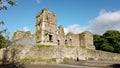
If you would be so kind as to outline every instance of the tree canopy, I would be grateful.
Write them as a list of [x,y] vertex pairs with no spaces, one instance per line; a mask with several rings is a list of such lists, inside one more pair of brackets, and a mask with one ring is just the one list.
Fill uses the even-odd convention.
[[17,3],[12,0],[0,0],[0,10],[4,10],[3,9],[7,10],[7,8],[6,4],[8,4],[12,6],[17,5],[15,4]]
[[120,32],[116,30],[110,30],[106,31],[103,35],[96,35],[95,33],[94,38],[94,44],[97,50],[109,51],[110,52],[120,53]]
[[[7,46],[8,46],[9,42],[9,34],[8,36],[9,32],[7,30],[7,28],[3,28],[4,22],[2,21],[0,21],[0,48]],[[10,5],[13,6],[17,4],[12,0],[0,0],[0,11],[3,10],[7,10],[7,5]]]

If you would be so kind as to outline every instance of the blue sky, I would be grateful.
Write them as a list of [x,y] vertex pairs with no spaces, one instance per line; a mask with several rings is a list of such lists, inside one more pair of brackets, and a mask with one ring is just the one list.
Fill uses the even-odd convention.
[[52,12],[56,13],[57,15],[57,24],[59,25],[63,25],[65,27],[65,31],[66,33],[69,32],[79,33],[87,30],[93,33],[101,34],[105,32],[107,30],[111,29],[120,30],[120,0],[15,0],[17,3],[17,5],[13,7],[12,7],[8,5],[8,10],[4,10],[0,11],[0,20],[3,20],[5,22],[5,26],[8,28],[11,35],[17,30],[30,30],[33,34],[35,31],[35,25],[36,21],[35,17],[43,8],[47,8]]

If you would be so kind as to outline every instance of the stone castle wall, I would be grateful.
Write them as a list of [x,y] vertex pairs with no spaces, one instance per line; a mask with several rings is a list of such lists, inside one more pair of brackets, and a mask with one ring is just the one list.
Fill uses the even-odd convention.
[[71,48],[64,48],[64,50],[62,50],[62,57],[66,58],[64,57],[71,58],[72,58],[76,60],[77,58],[77,57],[81,60],[98,60],[111,61],[120,61],[120,54],[107,52],[103,51],[95,50],[90,49],[80,48],[78,50],[78,46],[77,48],[75,47]]
[[25,58],[29,58],[38,59],[42,58],[43,59],[50,59],[54,58],[63,60],[65,58],[70,58],[71,60],[71,58],[75,60],[78,58],[81,60],[97,60],[112,61],[120,61],[120,54],[107,52],[95,50],[81,48],[79,47],[80,48],[76,47],[61,47],[53,46],[51,47],[43,47],[40,49],[34,49],[34,48],[29,51],[24,57]]
[[95,50],[87,50],[87,53],[88,59],[101,60],[115,61],[120,61],[120,54],[107,52],[103,51]]
[[[32,47],[34,46],[31,47],[27,46],[27,49],[24,44],[21,48],[21,45],[19,49],[19,46],[17,47],[19,50],[19,53],[16,54],[17,57],[19,57],[19,59],[30,59],[28,60],[34,59],[34,63],[36,59],[37,60],[41,60],[41,59],[45,60],[48,59],[46,60],[51,59],[58,59],[62,60],[60,62],[64,59],[67,58],[77,60],[78,57],[80,60],[97,60],[112,61],[120,61],[120,54],[107,52],[95,50],[89,49],[78,47],[73,47],[75,46],[71,47],[66,47],[60,46],[62,47],[56,46],[48,46],[34,47],[36,46]],[[2,59],[3,55],[3,50],[5,49],[1,49],[0,52],[0,59]],[[10,51],[8,54],[9,57],[8,60],[10,59],[10,56],[12,56]],[[31,62],[33,62],[32,60]],[[23,48],[24,47],[26,48]]]
[[[57,27],[56,18],[56,14],[52,13],[47,9],[43,9],[36,17],[36,31],[35,35],[31,35],[29,31],[28,33],[24,32],[18,31],[14,33],[14,37],[12,38],[17,39],[18,39],[22,37],[27,35],[30,36],[34,36],[32,37],[36,39],[36,40],[37,45],[47,45],[44,47],[40,47],[36,48],[33,46],[23,57],[23,58],[27,58],[40,59],[40,58],[47,59],[55,58],[58,59],[71,58],[76,59],[78,58],[82,60],[109,60],[120,61],[120,54],[113,53],[101,51],[95,50],[95,48],[93,42],[93,37],[92,33],[91,33],[87,31],[84,32],[80,34],[75,34],[70,32],[66,35],[65,36],[64,29],[62,26]],[[50,47],[48,46],[49,44],[50,46]]]
[[89,32],[84,32],[81,34],[80,35],[78,34],[71,33],[71,32],[66,35],[65,36],[64,29],[62,26],[57,27],[56,16],[57,15],[51,12],[47,9],[43,9],[36,17],[36,34],[35,32],[36,36],[35,34],[36,38],[36,42],[39,44],[45,44],[45,45],[49,43],[50,44],[60,45],[67,46],[65,45],[70,46],[84,46],[86,48],[91,49],[95,49],[95,47],[93,45],[93,37],[91,33]]
[[17,40],[25,36],[34,37],[34,35],[32,35],[30,31],[26,31],[25,33],[25,31],[17,30],[16,33],[15,31],[12,39],[15,40]]

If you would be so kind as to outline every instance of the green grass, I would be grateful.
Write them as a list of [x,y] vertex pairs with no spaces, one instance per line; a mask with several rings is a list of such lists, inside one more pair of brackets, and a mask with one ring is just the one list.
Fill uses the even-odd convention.
[[49,45],[35,45],[35,47],[40,49],[41,48],[53,48],[53,46]]
[[51,52],[50,53],[52,52],[53,54],[54,50],[54,46],[48,45],[35,45],[35,47],[34,45],[35,49],[39,51],[44,50],[47,52]]
[[65,62],[72,60],[73,60],[72,56],[71,58],[66,57],[62,60]]
[[21,60],[23,63],[27,63],[34,62],[56,62],[56,58],[48,59],[44,59],[40,58],[36,59],[29,58],[25,58]]
[[66,48],[74,48],[74,46],[73,46],[69,45],[71,46],[67,45],[66,44]]

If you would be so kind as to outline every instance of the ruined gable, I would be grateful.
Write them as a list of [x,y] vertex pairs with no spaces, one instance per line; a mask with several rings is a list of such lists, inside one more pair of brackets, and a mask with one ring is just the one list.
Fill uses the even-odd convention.
[[15,40],[19,39],[25,36],[33,37],[33,36],[30,31],[26,31],[25,33],[25,31],[17,30],[15,33],[14,31],[13,40]]
[[77,36],[78,35],[71,32],[69,32],[66,36],[66,42],[68,46],[79,46],[79,37]]
[[65,40],[66,36],[65,38],[64,28],[60,25],[59,27],[58,25],[57,34],[57,45],[63,45],[64,47],[65,43]]
[[21,38],[16,40],[11,44],[15,45],[36,45],[36,41],[31,37],[27,36],[25,36]]
[[93,43],[93,34],[87,31],[84,32],[80,34],[80,39],[79,37],[80,41],[80,46],[88,49],[95,49],[95,47]]

